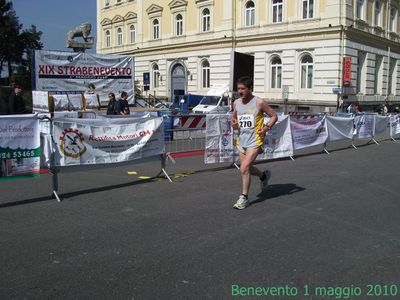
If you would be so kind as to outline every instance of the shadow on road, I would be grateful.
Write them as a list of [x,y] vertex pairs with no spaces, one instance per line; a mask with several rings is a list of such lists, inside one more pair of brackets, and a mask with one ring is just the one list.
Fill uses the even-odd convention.
[[277,184],[269,185],[268,188],[257,195],[258,198],[250,203],[251,205],[259,203],[264,201],[267,200],[285,195],[289,195],[295,193],[300,192],[305,190],[305,188],[295,185],[297,184],[290,183],[286,183],[288,184]]

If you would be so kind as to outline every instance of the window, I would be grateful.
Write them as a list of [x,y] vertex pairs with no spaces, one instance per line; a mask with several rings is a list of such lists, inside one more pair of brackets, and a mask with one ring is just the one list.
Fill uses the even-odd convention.
[[303,0],[302,5],[303,3],[303,9],[302,18],[304,19],[308,19],[313,18],[314,4],[314,0]]
[[366,53],[361,51],[358,53],[357,62],[357,74],[356,85],[357,83],[356,89],[356,93],[361,93],[364,91],[365,81],[365,75],[364,68],[365,70]]
[[395,75],[397,72],[396,68],[397,64],[397,60],[395,59],[390,59],[389,71],[388,84],[388,95],[395,95],[396,93],[396,85],[397,79]]
[[247,27],[256,25],[255,24],[255,5],[253,1],[248,1],[245,6],[245,26]]
[[207,8],[205,8],[202,12],[202,32],[206,32],[210,31],[211,25],[211,17],[210,10]]
[[153,79],[152,77],[153,87],[154,89],[159,88],[160,75],[159,68],[157,64],[154,64],[152,68],[152,75]]
[[395,7],[391,7],[390,12],[390,21],[389,30],[393,32],[397,32],[397,9]]
[[357,1],[356,4],[356,18],[361,19],[363,19],[363,12],[364,4],[364,0],[355,0]]
[[273,16],[272,17],[273,23],[283,22],[282,21],[283,1],[283,0],[273,0],[272,9]]
[[117,0],[117,4],[121,3],[121,0]]
[[311,56],[310,55],[306,55],[302,57],[301,62],[301,88],[304,89],[310,89],[312,88],[313,80],[313,60]]
[[208,61],[206,60],[204,60],[201,65],[202,83],[202,88],[209,88],[210,86],[210,65]]
[[272,59],[271,64],[271,88],[281,88],[282,70],[282,66],[281,59],[278,57],[276,57]]
[[107,7],[110,5],[110,1],[109,0],[105,0],[104,2],[104,6]]
[[382,83],[382,65],[383,57],[378,55],[376,56],[375,65],[375,69],[374,88],[374,94],[380,94],[380,93],[382,90],[381,81]]
[[136,30],[134,25],[131,25],[129,29],[129,40],[130,38],[129,42],[132,44],[136,42]]
[[106,30],[105,33],[105,47],[107,48],[111,47],[111,34],[109,30]]
[[158,19],[154,19],[152,23],[153,35],[153,40],[159,39],[160,37],[160,26],[159,21]]
[[117,30],[117,37],[116,44],[117,46],[121,46],[122,44],[123,39],[122,30],[123,29],[119,28]]
[[176,25],[176,36],[180,36],[183,35],[183,18],[181,14],[178,14],[175,19]]
[[375,0],[374,5],[374,25],[377,26],[381,26],[381,4],[379,0]]

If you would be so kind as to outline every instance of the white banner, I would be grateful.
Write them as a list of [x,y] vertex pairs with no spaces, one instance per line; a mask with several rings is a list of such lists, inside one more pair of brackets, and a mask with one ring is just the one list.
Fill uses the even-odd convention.
[[317,115],[299,115],[297,116],[291,116],[290,121],[291,128],[292,134],[293,146],[294,150],[296,150],[312,146],[324,144],[326,141],[328,136],[326,127],[325,116]]
[[0,117],[0,180],[9,179],[15,176],[38,176],[40,169],[40,136],[39,121],[36,115],[14,116],[4,116]]
[[371,114],[363,114],[359,115],[356,115],[354,121],[355,128],[354,131],[354,138],[362,139],[363,138],[372,138],[374,135],[374,133],[375,115]]
[[384,132],[389,126],[390,122],[390,117],[386,116],[382,116],[376,115],[375,117],[375,121],[374,134],[375,136],[375,134]]
[[107,119],[98,120],[94,119],[60,119],[54,120],[54,139],[57,145],[56,149],[55,162],[56,166],[84,165],[89,164],[114,163],[133,160],[153,156],[164,153],[163,124],[163,117],[158,118],[140,119],[135,120],[131,118]]
[[400,114],[392,114],[390,117],[390,136],[393,137],[397,134],[399,134],[400,132]]
[[207,114],[206,117],[206,138],[204,160],[206,164],[213,163],[234,162],[234,155],[236,151],[236,147],[233,146],[233,136],[231,120],[232,120],[232,115],[228,114],[221,115]]
[[[290,117],[286,115],[278,115],[278,121],[268,133],[265,138],[264,143],[264,150],[262,154],[257,156],[257,160],[274,159],[279,158],[288,157],[293,155],[293,147],[291,131],[290,124]],[[269,118],[265,118],[264,124],[268,122]]]
[[346,117],[335,117],[327,116],[326,119],[328,133],[328,137],[327,141],[335,141],[347,139],[351,139],[353,138],[354,124],[354,118]]
[[61,92],[78,92],[82,93],[87,90],[89,84],[95,85],[95,93],[99,95],[102,104],[108,104],[108,93],[111,91],[117,94],[125,90],[128,94],[128,101],[132,104],[134,97],[134,58],[130,56],[67,52],[55,51],[35,50],[35,67],[34,71],[35,81],[35,90]]

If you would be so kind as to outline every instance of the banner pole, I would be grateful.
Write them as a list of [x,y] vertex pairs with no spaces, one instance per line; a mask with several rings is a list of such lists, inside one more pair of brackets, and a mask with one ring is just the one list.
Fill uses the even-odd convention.
[[61,200],[62,201],[58,195],[58,169],[55,165],[55,153],[54,146],[55,144],[53,136],[54,135],[53,126],[53,121],[50,119],[51,142],[51,150],[50,148],[51,153],[50,158],[50,167],[52,174],[52,194],[60,204]]

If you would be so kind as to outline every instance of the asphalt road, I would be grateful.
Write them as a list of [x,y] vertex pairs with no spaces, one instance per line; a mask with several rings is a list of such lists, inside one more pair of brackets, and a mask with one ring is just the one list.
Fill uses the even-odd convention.
[[241,179],[238,171],[228,165],[204,165],[202,157],[188,157],[176,159],[176,164],[168,163],[167,170],[174,180],[174,184],[164,179],[142,179],[138,177],[157,175],[159,167],[158,161],[96,170],[85,169],[59,174],[61,204],[49,197],[51,190],[51,175],[47,174],[37,179],[0,182],[0,267],[0,299],[216,299],[247,298],[245,295],[267,294],[256,299],[400,299],[400,188],[399,181],[400,159],[400,143],[386,140],[377,145],[373,144],[352,148],[331,148],[330,156],[319,151],[297,156],[295,160],[286,159],[257,164],[261,169],[268,168],[273,172],[268,190],[260,194],[258,179],[254,179],[250,195],[252,205],[241,211],[231,209],[239,194]]

